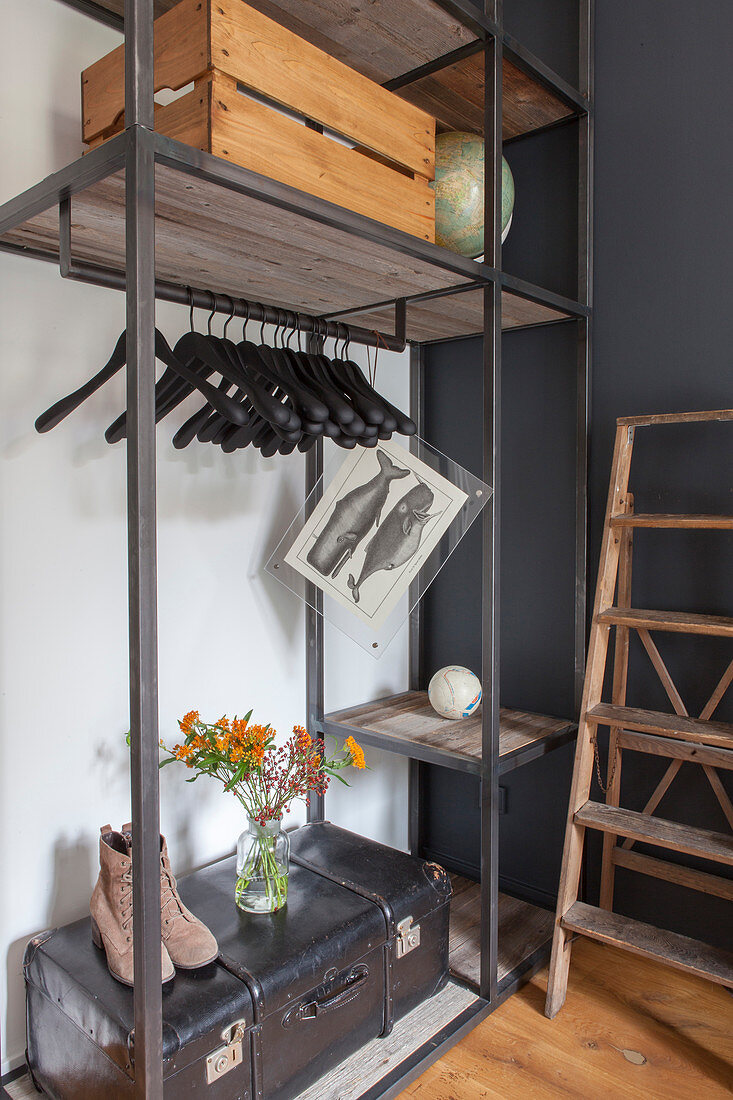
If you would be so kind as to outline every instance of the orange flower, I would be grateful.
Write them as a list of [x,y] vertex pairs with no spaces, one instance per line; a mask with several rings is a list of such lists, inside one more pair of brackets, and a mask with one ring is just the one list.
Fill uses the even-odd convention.
[[228,718],[224,715],[217,721],[216,726],[221,729],[227,731],[229,730],[230,726]]
[[360,770],[366,768],[365,757],[363,750],[354,739],[352,736],[346,738],[344,747],[349,753],[351,757],[351,762],[354,767]]
[[179,727],[184,734],[188,736],[195,724],[199,722],[199,712],[193,710],[184,715],[183,719],[179,721]]
[[193,753],[193,748],[189,745],[175,745],[172,751],[172,755],[177,759],[185,763],[190,767],[192,766],[190,759]]

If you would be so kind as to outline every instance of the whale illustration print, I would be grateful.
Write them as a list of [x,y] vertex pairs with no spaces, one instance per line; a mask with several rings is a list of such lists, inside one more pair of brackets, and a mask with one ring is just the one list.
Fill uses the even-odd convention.
[[378,473],[368,482],[346,493],[335,505],[330,517],[307,555],[307,562],[323,575],[335,578],[361,541],[380,518],[382,509],[387,499],[391,482],[408,476],[411,471],[397,466],[383,450],[377,449],[376,454],[380,468]]
[[368,577],[381,570],[392,570],[404,564],[414,556],[420,544],[424,527],[432,517],[428,511],[434,500],[434,493],[423,481],[409,490],[392,509],[367,546],[365,559],[358,581],[350,574],[347,582],[354,601],[358,603],[360,599],[360,587]]

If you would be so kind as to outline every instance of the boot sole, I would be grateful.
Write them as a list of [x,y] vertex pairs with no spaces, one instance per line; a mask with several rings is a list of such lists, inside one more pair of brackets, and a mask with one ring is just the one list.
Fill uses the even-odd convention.
[[211,964],[217,960],[219,956],[218,952],[209,959],[205,961],[194,964],[195,965],[186,966],[174,962],[174,966],[178,969],[185,970],[195,970]]
[[[100,931],[95,920],[91,917],[91,936],[93,944],[99,950],[104,951],[108,969],[110,974],[115,980],[129,988],[133,988],[134,983],[122,977],[113,971],[109,964],[109,959],[108,959]],[[161,979],[161,984],[164,985],[173,980],[176,974],[172,974],[169,978]]]

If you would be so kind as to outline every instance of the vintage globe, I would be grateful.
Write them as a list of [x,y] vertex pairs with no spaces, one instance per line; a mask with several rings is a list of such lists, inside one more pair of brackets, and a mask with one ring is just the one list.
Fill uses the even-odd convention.
[[[462,255],[475,258],[484,252],[484,139],[472,133],[451,132],[438,135],[436,145],[435,197],[436,201],[436,243]],[[506,238],[511,222],[514,203],[514,182],[507,160],[502,157],[502,242]]]

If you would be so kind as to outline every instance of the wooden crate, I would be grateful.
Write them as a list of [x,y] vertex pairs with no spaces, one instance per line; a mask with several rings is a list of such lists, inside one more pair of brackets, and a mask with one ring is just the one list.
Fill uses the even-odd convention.
[[[179,91],[193,82],[194,88],[164,106],[156,106],[156,129],[168,136],[422,238],[434,241],[434,197],[435,119],[351,69],[240,0],[183,0],[155,21],[155,91]],[[124,127],[124,45],[82,72],[82,137],[92,148]],[[303,125],[306,119],[325,127],[348,143]],[[297,116],[284,115],[278,106]]]

